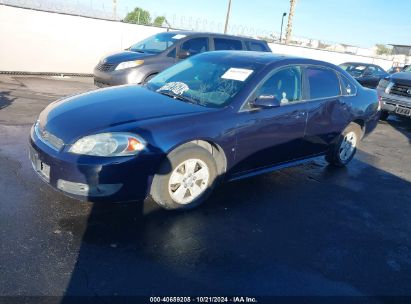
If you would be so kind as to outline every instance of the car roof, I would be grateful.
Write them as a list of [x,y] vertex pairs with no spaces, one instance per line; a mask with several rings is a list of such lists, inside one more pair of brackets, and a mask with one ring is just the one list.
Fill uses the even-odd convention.
[[258,63],[264,65],[272,65],[280,62],[286,64],[304,64],[319,65],[329,67],[336,68],[336,66],[330,63],[318,60],[301,57],[284,55],[268,52],[246,51],[234,51],[219,51],[207,52],[200,55],[215,57],[225,56],[229,61],[231,57],[234,60],[246,63],[247,62],[253,62]]
[[256,41],[267,42],[264,40],[258,39],[250,37],[243,36],[239,36],[224,34],[212,32],[205,32],[187,31],[183,31],[177,30],[179,31],[171,31],[168,33],[173,33],[188,36],[209,36],[227,38],[237,39],[246,40],[252,40]]
[[345,62],[340,65],[357,65],[372,66],[376,66],[380,67],[377,65],[372,63],[356,62]]

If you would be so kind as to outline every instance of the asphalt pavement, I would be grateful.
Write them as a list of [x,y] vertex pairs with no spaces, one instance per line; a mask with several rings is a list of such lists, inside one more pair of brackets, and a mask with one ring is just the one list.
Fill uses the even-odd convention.
[[374,300],[384,302],[383,296],[411,296],[411,121],[392,117],[386,122],[381,122],[373,133],[364,140],[356,157],[347,168],[330,168],[321,158],[305,165],[222,185],[205,205],[189,212],[171,212],[160,209],[153,202],[139,202],[123,204],[97,204],[70,199],[52,189],[40,180],[32,170],[28,157],[29,129],[43,108],[58,98],[95,89],[91,78],[70,78],[0,75],[0,296],[55,296],[64,301],[64,297],[77,295],[97,297],[106,296],[172,296],[197,295],[210,296],[227,295],[264,296],[372,296]]

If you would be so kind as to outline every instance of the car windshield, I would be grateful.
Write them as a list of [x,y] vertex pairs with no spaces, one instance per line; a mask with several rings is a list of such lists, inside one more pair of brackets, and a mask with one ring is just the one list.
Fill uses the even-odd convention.
[[355,77],[358,77],[362,75],[363,73],[367,68],[367,66],[365,65],[343,64],[339,66],[344,70],[345,70],[350,74]]
[[131,46],[129,50],[136,52],[151,53],[159,53],[167,49],[173,45],[179,39],[183,38],[184,35],[180,35],[170,32],[165,33],[161,33],[147,38]]
[[411,66],[409,66],[407,67],[402,71],[407,72],[411,72]]
[[146,86],[149,89],[159,93],[207,107],[220,108],[229,104],[233,99],[252,78],[261,67],[263,65],[253,62],[244,62],[237,60],[227,59],[226,56],[220,56],[203,54],[185,60],[161,73],[148,82]]

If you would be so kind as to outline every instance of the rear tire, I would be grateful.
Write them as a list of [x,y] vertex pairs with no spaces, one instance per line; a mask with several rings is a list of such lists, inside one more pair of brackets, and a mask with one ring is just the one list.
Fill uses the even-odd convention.
[[213,190],[217,174],[217,168],[216,163],[212,155],[205,149],[194,144],[186,144],[170,153],[160,167],[159,171],[154,177],[151,187],[150,196],[157,204],[166,209],[191,209],[198,206],[206,200]]
[[383,110],[382,112],[381,110],[380,116],[380,120],[385,121],[387,120],[390,114],[389,112]]
[[326,161],[332,165],[339,167],[345,166],[351,161],[354,156],[356,152],[357,147],[361,139],[362,135],[362,129],[358,124],[354,123],[350,123],[342,133],[337,143],[334,145],[326,156]]

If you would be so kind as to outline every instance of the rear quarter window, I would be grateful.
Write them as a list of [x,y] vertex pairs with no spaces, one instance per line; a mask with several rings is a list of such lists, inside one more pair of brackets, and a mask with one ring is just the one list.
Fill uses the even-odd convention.
[[215,51],[216,50],[241,50],[243,49],[242,45],[242,41],[233,39],[219,38],[214,38]]
[[337,96],[341,95],[340,82],[337,76],[336,72],[328,68],[318,67],[306,67],[306,73],[309,84],[310,99],[317,99]]
[[246,42],[247,50],[252,51],[267,52],[269,51],[267,47],[263,42],[247,41]]
[[344,75],[339,73],[339,74],[341,81],[341,90],[343,95],[356,95],[357,93],[357,89],[354,83],[345,76]]

